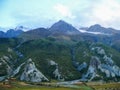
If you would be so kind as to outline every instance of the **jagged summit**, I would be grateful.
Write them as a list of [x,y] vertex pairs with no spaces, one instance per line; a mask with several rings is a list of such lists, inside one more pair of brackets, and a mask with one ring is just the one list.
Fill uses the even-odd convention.
[[21,30],[17,30],[12,29],[8,30],[5,34],[5,36],[9,38],[16,37],[23,33],[23,31]]
[[52,25],[49,29],[51,32],[55,34],[55,33],[66,34],[76,34],[80,33],[77,29],[70,24],[69,24],[66,22],[62,20],[59,20],[59,21]]
[[36,39],[48,37],[50,35],[50,31],[48,29],[42,28],[38,28],[36,29],[34,29],[23,33],[23,35],[22,33],[20,37],[24,37],[24,39],[30,39],[28,40],[32,39]]
[[103,27],[99,24],[95,24],[95,25],[90,26],[93,27],[91,26],[95,27]]
[[68,23],[63,20],[60,20],[56,23]]
[[91,26],[86,30],[92,32],[97,32],[107,34],[114,34],[119,33],[119,31],[111,28],[107,28],[100,26],[102,25],[96,24]]

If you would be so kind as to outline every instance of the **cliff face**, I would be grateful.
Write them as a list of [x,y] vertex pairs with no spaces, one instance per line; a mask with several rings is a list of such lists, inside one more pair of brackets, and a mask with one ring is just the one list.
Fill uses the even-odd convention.
[[87,72],[83,77],[84,79],[88,79],[90,81],[96,79],[94,78],[98,78],[104,80],[106,78],[115,78],[115,80],[118,80],[114,77],[119,77],[120,75],[120,70],[119,66],[117,66],[112,58],[112,54],[111,56],[107,56],[105,50],[103,48],[99,47],[94,47],[94,50],[93,48],[91,49],[97,53],[98,54],[102,56],[100,57],[96,56],[92,56],[91,58]]
[[24,69],[24,70],[21,76],[20,75],[20,80],[28,81],[33,82],[38,82],[45,81],[49,81],[36,67],[33,61],[31,60],[33,59],[28,59],[28,61],[27,61],[25,66]]
[[52,71],[51,72],[52,76],[56,79],[59,80],[63,79],[61,73],[60,73],[58,64],[54,61],[52,60],[50,60],[49,63],[50,66],[48,67],[54,67]]

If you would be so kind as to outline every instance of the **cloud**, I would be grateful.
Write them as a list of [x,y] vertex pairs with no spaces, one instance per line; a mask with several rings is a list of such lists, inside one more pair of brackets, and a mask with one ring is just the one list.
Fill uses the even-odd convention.
[[[97,23],[102,25],[103,26],[107,27],[111,27],[120,29],[120,24],[119,26],[120,20],[120,0],[93,0],[95,1],[87,0],[52,0],[54,1],[46,0],[31,0],[29,3],[29,0],[1,0],[5,2],[2,2],[2,4],[0,0],[0,26],[15,26],[18,24],[28,25],[30,24],[36,27],[36,26],[40,27],[41,25],[44,26],[49,26],[50,20],[52,24],[52,22],[56,22],[57,20],[62,19],[76,26],[89,26]],[[20,3],[23,3],[22,8],[20,4]]]
[[68,7],[64,5],[60,4],[56,4],[54,7],[55,10],[64,17],[67,17],[73,19],[76,17],[73,15],[72,14],[72,13]]
[[89,4],[89,8],[88,6],[86,13],[85,11],[84,14],[83,18],[85,19],[85,18],[87,19],[87,23],[91,25],[92,24],[93,24],[97,23],[102,25],[105,26],[110,27],[108,26],[113,27],[120,28],[119,24],[118,26],[118,21],[120,24],[120,21],[117,20],[120,20],[120,10],[119,12],[120,8],[120,4],[119,0],[101,0],[98,2],[93,3],[95,4]]
[[94,9],[93,10],[93,14],[95,17],[96,18],[99,20],[104,21],[102,22],[107,22],[114,21],[112,20],[119,17],[120,19],[120,11],[119,13],[120,8],[120,4],[115,0],[105,0],[101,2],[101,4],[96,5]]

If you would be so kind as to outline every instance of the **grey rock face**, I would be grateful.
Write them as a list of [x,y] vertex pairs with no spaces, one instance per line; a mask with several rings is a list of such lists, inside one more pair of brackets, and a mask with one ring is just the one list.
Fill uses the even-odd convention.
[[[91,58],[87,73],[84,75],[83,74],[83,79],[86,79],[90,81],[94,79],[96,77],[98,77],[102,79],[107,78],[120,76],[120,68],[116,65],[115,64],[113,60],[112,59],[112,55],[109,57],[106,53],[104,49],[100,47],[94,47],[90,49],[92,50],[90,51],[94,51],[99,55],[101,55],[101,57],[93,56]],[[104,73],[106,76],[103,77],[100,73]]]
[[100,47],[95,47],[91,48],[92,51],[96,51],[97,53],[97,54],[101,55],[105,55],[106,54],[104,49]]
[[95,68],[97,68],[101,63],[100,59],[96,56],[92,56],[90,62],[90,66],[91,66]]
[[55,75],[55,79],[56,77],[59,81],[61,79],[61,75],[59,71],[58,67],[58,65],[53,73]]
[[50,65],[58,65],[55,61],[51,60],[50,60],[49,64],[50,62]]
[[29,59],[26,64],[23,72],[20,78],[20,80],[28,81],[33,82],[38,82],[45,81],[49,81],[36,67],[33,61],[31,60],[33,59]]
[[18,74],[21,68],[25,63],[22,63],[21,65],[17,67],[18,68],[14,70],[12,75],[10,76],[13,77],[17,74]]
[[59,70],[58,64],[54,61],[52,60],[50,60],[50,64],[51,66],[55,66],[55,70],[53,72],[54,77],[58,80],[61,80],[62,78],[62,76]]
[[103,58],[106,63],[110,65],[113,65],[114,63],[111,57],[108,57],[106,54]]
[[116,65],[110,66],[112,65],[105,64],[101,64],[99,68],[101,71],[102,72],[106,74],[106,77],[113,77],[120,76],[120,68]]
[[89,67],[87,72],[85,76],[85,78],[89,79],[90,81],[96,77],[97,76],[97,72],[96,71],[98,67],[101,63],[101,62],[98,57],[94,56],[91,57],[91,58]]
[[2,63],[0,64],[4,64],[6,67],[5,68],[7,72],[7,75],[10,76],[12,74],[13,70],[12,66],[12,62],[11,62],[9,57],[7,56],[2,56],[4,57],[0,58],[0,60]]
[[78,69],[76,70],[80,71],[87,67],[87,63],[85,62],[84,62],[76,68]]
[[62,20],[59,21],[51,26],[49,29],[53,34],[57,34],[55,33],[60,34],[64,34],[73,35],[76,34],[74,35],[79,34],[81,33],[75,28],[71,25],[67,23]]
[[7,76],[2,76],[1,78],[0,76],[0,81],[3,81],[6,77]]

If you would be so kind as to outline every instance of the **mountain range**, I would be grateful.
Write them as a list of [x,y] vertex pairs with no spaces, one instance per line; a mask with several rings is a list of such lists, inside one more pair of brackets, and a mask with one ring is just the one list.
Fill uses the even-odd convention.
[[118,30],[116,30],[112,28],[107,28],[100,26],[102,25],[96,24],[94,25],[93,25],[88,28],[84,29],[85,30],[89,32],[98,32],[98,34],[101,33],[102,34],[106,34],[110,35],[111,34],[112,35],[118,33],[120,33],[120,31]]
[[30,82],[35,82],[50,81],[55,80],[60,81],[73,80],[77,79],[80,81],[96,81],[100,80],[105,81],[120,81],[120,46],[119,48],[120,42],[120,31],[110,28],[106,28],[101,26],[97,24],[89,27],[90,28],[80,28],[79,30],[74,27],[66,22],[62,20],[60,20],[54,24],[49,28],[40,28],[34,29],[27,31],[23,31],[23,27],[18,28],[9,30],[6,33],[1,31],[0,34],[0,81],[4,81],[5,79],[14,77],[15,78],[19,80]]
[[4,30],[2,27],[0,30],[1,30],[0,33],[0,38],[13,38],[18,36],[24,32],[24,31],[29,30],[28,28],[21,26],[19,26],[14,29],[10,29],[5,32],[3,32]]

